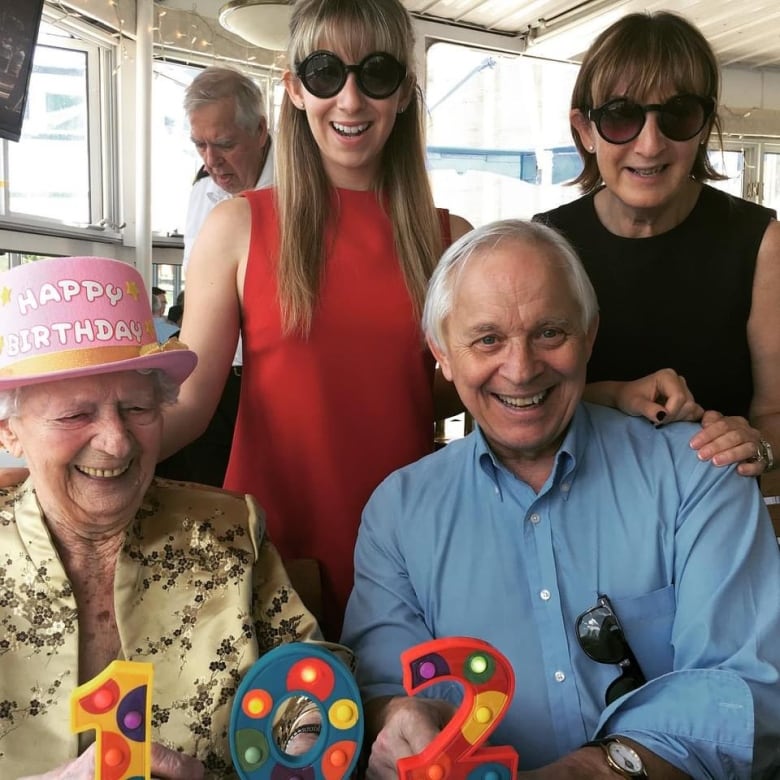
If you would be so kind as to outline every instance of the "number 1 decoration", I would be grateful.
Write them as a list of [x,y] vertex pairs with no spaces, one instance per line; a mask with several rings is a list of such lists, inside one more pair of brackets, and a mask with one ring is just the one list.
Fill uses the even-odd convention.
[[[358,762],[364,734],[364,717],[357,685],[345,664],[328,650],[309,643],[288,643],[271,650],[252,665],[239,686],[231,712],[229,742],[234,765],[240,780],[341,780],[350,776]],[[451,680],[463,686],[463,700],[450,722],[420,754],[398,760],[398,780],[514,780],[520,761],[514,748],[485,745],[508,708],[514,692],[514,675],[508,660],[488,643],[472,638],[445,638],[425,642],[402,653],[403,684],[410,696],[436,683]],[[71,726],[74,731],[97,730],[95,780],[151,780],[151,697],[153,670],[151,663],[114,661],[99,675],[75,689],[71,697]],[[322,727],[315,744],[301,756],[288,755],[279,748],[273,736],[273,721],[289,698],[308,697],[321,711]]]
[[76,688],[71,695],[71,729],[76,732],[94,729],[96,734],[95,780],[151,780],[151,738],[150,733],[153,668],[152,663],[112,661],[98,676]]

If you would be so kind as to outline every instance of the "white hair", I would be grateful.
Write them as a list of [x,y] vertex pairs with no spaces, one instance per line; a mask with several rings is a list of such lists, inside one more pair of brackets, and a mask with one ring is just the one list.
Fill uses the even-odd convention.
[[443,327],[446,319],[452,311],[453,293],[457,280],[468,262],[473,256],[487,253],[505,241],[512,241],[532,245],[546,249],[551,262],[560,264],[569,280],[571,291],[579,305],[582,314],[581,323],[584,332],[588,330],[598,313],[598,305],[595,291],[585,269],[575,251],[566,239],[554,229],[540,223],[511,219],[492,222],[470,231],[450,246],[442,256],[429,282],[422,318],[422,329],[427,339],[441,351],[445,351]]

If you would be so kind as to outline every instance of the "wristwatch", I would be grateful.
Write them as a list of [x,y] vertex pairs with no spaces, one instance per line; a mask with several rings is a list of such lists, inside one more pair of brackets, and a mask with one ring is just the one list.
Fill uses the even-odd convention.
[[586,743],[586,746],[600,746],[604,752],[607,764],[615,773],[625,778],[631,778],[648,777],[642,760],[638,753],[630,746],[622,742],[616,737],[609,737]]

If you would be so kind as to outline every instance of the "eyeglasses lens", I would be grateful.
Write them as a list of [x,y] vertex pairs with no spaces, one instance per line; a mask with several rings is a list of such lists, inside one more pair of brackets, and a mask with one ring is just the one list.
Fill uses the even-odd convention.
[[308,91],[318,97],[330,97],[338,93],[345,83],[347,73],[343,63],[334,55],[322,52],[315,52],[304,60],[298,68],[298,75]]
[[609,664],[618,664],[625,656],[626,643],[622,631],[618,625],[612,612],[607,607],[595,607],[583,615],[578,623],[579,641],[586,654],[597,662]]
[[628,669],[624,669],[623,673],[612,682],[607,688],[605,694],[605,702],[607,706],[617,699],[630,692],[640,687],[645,683],[645,679],[640,675],[631,674]]
[[592,112],[599,132],[606,141],[616,144],[624,144],[634,139],[640,134],[645,123],[648,109],[657,111],[659,127],[665,136],[673,141],[685,141],[691,139],[702,130],[711,113],[711,108],[706,100],[693,95],[679,95],[662,104],[643,106],[633,101],[622,98],[610,101]]
[[702,102],[691,96],[678,96],[667,102],[659,114],[659,122],[662,132],[670,139],[676,141],[684,141],[694,137],[703,127],[708,117]]
[[361,62],[358,81],[361,88],[368,96],[382,99],[390,96],[398,89],[405,75],[405,70],[401,64],[389,55],[380,53],[374,55],[370,55]]
[[640,105],[626,100],[619,100],[607,104],[599,110],[599,116],[596,122],[599,132],[607,141],[617,144],[627,143],[638,136],[645,122],[645,114]]
[[332,52],[315,52],[304,59],[297,69],[297,74],[309,92],[319,98],[329,98],[337,95],[345,85],[349,71],[355,72],[358,86],[362,92],[372,99],[387,99],[398,89],[406,74],[404,66],[389,54],[381,52],[370,54],[357,65],[346,65]]

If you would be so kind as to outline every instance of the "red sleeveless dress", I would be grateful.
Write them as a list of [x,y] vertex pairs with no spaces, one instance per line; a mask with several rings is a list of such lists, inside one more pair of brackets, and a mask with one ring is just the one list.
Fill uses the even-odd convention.
[[353,551],[362,510],[375,487],[392,471],[427,454],[432,449],[433,413],[432,389],[434,362],[424,343],[395,251],[391,223],[373,192],[334,190],[334,219],[325,237],[330,251],[309,338],[282,335],[276,283],[276,257],[278,253],[278,221],[272,188],[245,193],[252,213],[251,240],[245,281],[242,330],[244,358],[240,404],[225,488],[255,495],[265,510],[270,537],[285,558],[310,557],[319,560],[323,575],[325,614],[323,630],[328,638],[337,640],[346,603],[353,584]]

